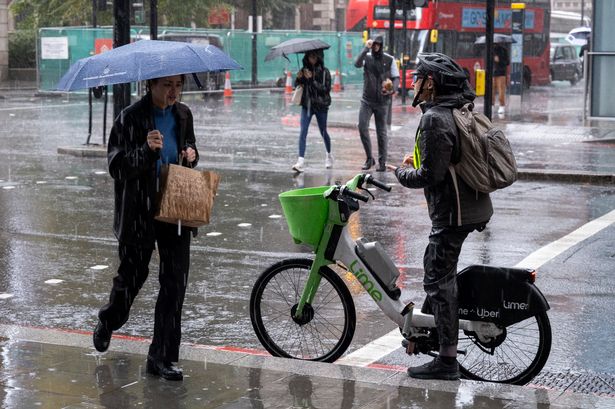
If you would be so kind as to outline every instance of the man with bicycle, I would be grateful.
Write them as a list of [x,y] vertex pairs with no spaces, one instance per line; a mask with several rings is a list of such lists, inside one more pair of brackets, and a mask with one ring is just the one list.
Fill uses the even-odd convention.
[[415,75],[413,107],[420,104],[423,115],[416,133],[414,153],[406,155],[400,167],[390,166],[402,186],[410,188],[423,188],[432,225],[428,244],[424,256],[424,288],[427,294],[421,312],[433,314],[435,318],[439,353],[434,360],[426,364],[408,369],[409,376],[414,378],[454,380],[459,379],[459,366],[456,359],[459,327],[458,321],[457,264],[462,245],[469,233],[475,230],[483,231],[493,212],[490,195],[473,190],[461,178],[452,175],[449,169],[451,165],[458,162],[460,153],[458,133],[453,116],[452,110],[474,101],[475,95],[469,85],[465,71],[453,60],[443,53],[419,54]]

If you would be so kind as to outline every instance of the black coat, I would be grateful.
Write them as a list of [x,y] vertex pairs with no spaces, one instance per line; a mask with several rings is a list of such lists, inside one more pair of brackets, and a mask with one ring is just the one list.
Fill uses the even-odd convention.
[[497,44],[494,48],[494,59],[497,54],[499,62],[494,62],[494,67],[493,76],[507,76],[507,68],[510,62],[508,52],[505,47]]
[[369,48],[365,47],[355,61],[355,67],[359,68],[363,68],[364,73],[364,77],[362,101],[373,104],[388,105],[391,99],[391,95],[382,95],[382,82],[388,79],[393,80],[395,89],[398,83],[398,77],[393,78],[391,75],[391,67],[395,62],[392,56],[383,52],[381,48],[377,54],[371,53]]
[[[108,146],[108,161],[109,171],[114,181],[115,200],[114,233],[120,242],[143,247],[153,247],[155,242],[154,217],[157,207],[157,176],[156,163],[161,154],[151,150],[147,144],[147,133],[154,129],[153,110],[151,95],[149,93],[140,100],[123,110],[115,121],[110,134]],[[182,103],[176,103],[173,110],[175,114],[177,143],[179,151],[188,146],[196,150],[192,113],[188,107]],[[199,159],[197,150],[197,159],[191,165],[195,167]]]
[[[451,173],[448,168],[451,163],[456,163],[459,158],[459,142],[458,132],[452,113],[452,108],[460,108],[466,103],[471,102],[473,95],[456,95],[437,97],[435,102],[421,104],[423,114],[417,131],[421,163],[418,169],[400,167],[396,169],[395,174],[402,185],[411,188],[424,188],[424,192],[427,202],[429,214],[433,227],[439,227],[458,226],[457,197]],[[461,214],[461,225],[465,226],[474,225],[482,225],[489,221],[493,213],[492,205],[489,194],[478,192],[469,187],[461,178],[457,176]]]
[[308,79],[304,76],[295,80],[295,86],[302,85],[303,91],[301,102],[301,106],[309,110],[316,112],[327,111],[331,103],[331,75],[329,70],[325,67],[321,56],[318,57],[318,61],[315,66],[310,66],[306,55],[303,59],[303,69],[309,69],[312,73],[312,78]]

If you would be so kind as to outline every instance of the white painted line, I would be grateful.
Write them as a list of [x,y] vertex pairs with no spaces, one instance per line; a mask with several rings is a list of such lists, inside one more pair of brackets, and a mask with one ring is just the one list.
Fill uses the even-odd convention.
[[108,266],[106,265],[93,265],[95,266],[91,266],[90,269],[95,270],[103,270],[108,268]]
[[369,343],[360,349],[337,360],[335,363],[339,364],[364,367],[391,353],[400,347],[402,338],[399,329],[396,329]]
[[615,222],[615,210],[614,210],[584,225],[572,232],[556,241],[549,244],[531,254],[514,267],[538,268],[544,264],[575,245],[597,233]]
[[[558,240],[549,244],[534,252],[516,265],[515,267],[521,267],[538,268],[565,251],[584,240],[599,232],[615,222],[615,209],[603,216],[591,221]],[[354,366],[364,367],[377,361],[400,348],[402,339],[399,329],[395,329],[390,332],[348,355],[336,361],[336,363]]]
[[64,281],[65,280],[59,279],[50,279],[45,281],[46,284],[58,284]]

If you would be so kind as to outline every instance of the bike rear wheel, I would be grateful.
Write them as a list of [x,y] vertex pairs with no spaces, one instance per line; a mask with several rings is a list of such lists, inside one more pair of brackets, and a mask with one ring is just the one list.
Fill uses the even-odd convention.
[[465,351],[465,354],[458,354],[457,358],[460,366],[460,373],[468,379],[492,382],[524,385],[536,376],[544,366],[550,353],[552,337],[550,323],[546,312],[541,312],[530,318],[506,327],[503,334],[490,342],[482,342],[473,334],[461,330],[459,336],[458,350]]
[[254,285],[250,300],[250,315],[253,327],[260,342],[268,352],[275,356],[313,361],[332,362],[339,358],[347,349],[354,335],[356,316],[353,300],[343,281],[334,271],[327,267],[321,267],[320,272],[322,279],[312,303],[305,306],[303,316],[299,319],[293,317],[307,280],[312,263],[310,259],[288,259],[275,264],[263,272]]

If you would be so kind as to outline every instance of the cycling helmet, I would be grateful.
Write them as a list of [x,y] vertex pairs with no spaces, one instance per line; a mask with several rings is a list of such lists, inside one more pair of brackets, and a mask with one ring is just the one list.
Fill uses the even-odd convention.
[[419,75],[431,75],[436,84],[436,89],[442,93],[450,93],[462,91],[466,80],[468,79],[467,73],[451,58],[444,54],[438,53],[424,53],[418,55],[418,62],[416,70]]

